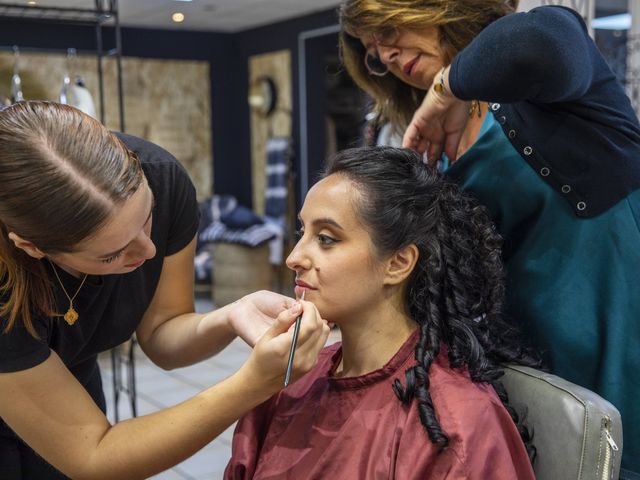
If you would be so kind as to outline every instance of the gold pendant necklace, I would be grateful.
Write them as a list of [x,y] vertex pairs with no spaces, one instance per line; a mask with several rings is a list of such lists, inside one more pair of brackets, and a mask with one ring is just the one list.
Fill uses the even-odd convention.
[[51,265],[55,275],[65,295],[69,301],[69,307],[67,311],[63,317],[66,322],[71,326],[78,320],[79,316],[78,312],[73,308],[73,302],[80,291],[86,280],[89,274],[85,274],[80,285],[73,296],[74,297],[69,296],[59,276],[56,268],[54,264],[48,259],[47,259]]

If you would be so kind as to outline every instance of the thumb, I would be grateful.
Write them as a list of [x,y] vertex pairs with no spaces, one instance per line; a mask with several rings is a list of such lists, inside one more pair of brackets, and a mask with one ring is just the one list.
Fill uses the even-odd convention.
[[303,309],[300,302],[296,302],[292,307],[281,312],[270,327],[265,333],[263,337],[267,339],[271,339],[287,332],[298,316],[302,314]]

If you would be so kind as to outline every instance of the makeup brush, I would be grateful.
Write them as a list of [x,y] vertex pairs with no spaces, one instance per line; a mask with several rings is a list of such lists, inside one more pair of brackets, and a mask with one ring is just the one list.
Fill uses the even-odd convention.
[[[296,319],[293,333],[293,337],[289,355],[288,363],[286,371],[284,383],[284,387],[287,387],[290,381],[293,365],[294,356],[300,328],[302,315],[301,313]],[[306,289],[302,293],[300,300],[304,300]]]

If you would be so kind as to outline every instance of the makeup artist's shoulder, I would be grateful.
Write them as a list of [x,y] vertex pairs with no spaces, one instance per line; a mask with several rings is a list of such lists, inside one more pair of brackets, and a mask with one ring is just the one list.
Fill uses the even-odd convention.
[[167,162],[180,164],[175,157],[168,151],[154,143],[139,137],[120,132],[113,132],[126,146],[130,150],[136,153],[141,163],[147,163],[152,160],[155,163]]

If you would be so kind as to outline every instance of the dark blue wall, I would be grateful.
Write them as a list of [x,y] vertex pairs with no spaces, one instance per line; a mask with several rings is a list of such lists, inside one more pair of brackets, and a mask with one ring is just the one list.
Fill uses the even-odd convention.
[[[300,33],[318,29],[337,24],[338,20],[335,8],[311,15],[267,26],[246,31],[239,34],[238,43],[243,61],[241,67],[239,78],[248,79],[248,60],[250,56],[263,53],[286,49],[291,50],[292,92],[293,102],[292,133],[294,152],[294,170],[299,171],[300,146],[298,141],[299,137],[299,102],[298,79],[298,37]],[[243,156],[250,157],[249,116],[249,108],[247,102],[243,101],[241,107],[242,131],[248,133],[242,147]],[[322,63],[322,57],[307,58],[307,66],[317,60],[318,64]],[[311,82],[323,82],[323,77],[308,77]],[[323,135],[323,132],[318,132],[314,129],[310,129],[310,135]],[[243,85],[243,99],[247,94],[246,81]],[[298,206],[300,202],[300,192],[296,191]],[[308,91],[319,92],[308,84]],[[321,100],[314,97],[309,100],[312,102]],[[251,193],[249,184],[249,195]]]
[[[249,108],[246,100],[248,91],[248,59],[252,55],[283,49],[291,49],[294,109],[293,124],[293,137],[298,138],[297,46],[299,33],[337,23],[334,9],[234,34],[129,28],[122,28],[123,55],[148,58],[204,60],[210,62],[210,87],[212,102],[212,144],[214,163],[214,189],[217,193],[235,195],[243,205],[252,206],[251,182],[251,165]],[[90,27],[54,25],[42,23],[0,19],[0,45],[6,46],[17,45],[23,48],[60,49],[74,47],[79,51],[95,49],[95,30]],[[114,46],[113,29],[105,27],[103,36],[106,50]],[[293,142],[297,154],[300,147]]]

